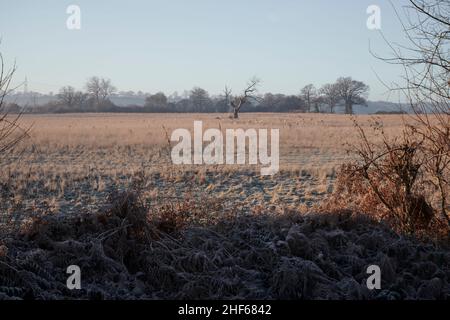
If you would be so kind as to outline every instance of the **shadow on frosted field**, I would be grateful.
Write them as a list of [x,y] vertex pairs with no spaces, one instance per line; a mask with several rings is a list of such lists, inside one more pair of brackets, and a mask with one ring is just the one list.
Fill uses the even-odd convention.
[[[275,214],[267,212],[241,213],[226,211],[219,215],[210,213],[222,206],[215,200],[205,199],[202,203],[186,201],[153,209],[144,203],[135,191],[111,194],[108,205],[95,214],[68,217],[49,215],[24,222],[16,233],[3,238],[0,259],[0,298],[9,299],[199,299],[449,299],[450,251],[446,248],[401,237],[380,224],[348,211],[336,212],[332,214],[302,214],[296,211]],[[82,290],[69,290],[66,286],[66,267],[73,264],[81,266]],[[381,290],[369,290],[366,285],[367,267],[373,264],[380,265],[382,272]]]

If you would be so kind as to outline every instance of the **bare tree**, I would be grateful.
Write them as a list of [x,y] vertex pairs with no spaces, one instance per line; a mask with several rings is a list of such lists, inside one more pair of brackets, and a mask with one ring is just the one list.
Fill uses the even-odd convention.
[[77,106],[81,108],[85,103],[87,100],[87,94],[84,93],[80,91],[76,91],[74,87],[70,86],[64,86],[66,87],[62,87],[57,95],[58,102],[63,105],[69,107],[67,108],[71,109]]
[[369,90],[369,86],[360,81],[353,80],[351,77],[342,77],[336,80],[336,89],[340,98],[344,100],[345,106],[345,114],[353,114],[353,105],[366,105],[367,103],[366,99]]
[[6,96],[13,90],[11,87],[11,82],[16,69],[15,63],[11,68],[6,68],[2,54],[0,52],[0,156],[4,155],[18,144],[23,139],[28,136],[28,130],[21,127],[19,123],[22,113],[20,112],[15,115],[8,114],[8,112],[5,100]]
[[89,78],[86,84],[86,88],[87,92],[94,100],[97,105],[98,105],[100,101],[101,91],[101,81],[99,77],[95,76],[94,76],[90,78]]
[[226,86],[225,85],[224,92],[224,99],[227,106],[230,106],[231,97],[232,93],[232,90]]
[[71,86],[64,86],[66,87],[62,87],[57,95],[57,98],[60,103],[71,108],[76,105],[75,104],[76,98],[75,99],[76,93],[76,89]]
[[112,94],[117,91],[116,87],[112,85],[111,80],[102,78],[100,84],[101,84],[100,91],[100,96],[103,101],[104,101]]
[[319,92],[322,96],[323,100],[329,107],[329,111],[330,113],[334,113],[334,109],[335,107],[339,102],[341,98],[340,98],[337,86],[336,84],[325,84],[320,88]]
[[374,55],[387,63],[401,65],[404,70],[404,84],[395,84],[389,88],[393,90],[400,90],[407,98],[410,105],[416,113],[425,114],[435,111],[440,114],[449,114],[450,78],[450,2],[441,0],[409,0],[410,5],[405,7],[405,18],[397,16],[401,23],[406,38],[409,42],[410,46],[402,46],[391,43],[384,37],[387,44],[390,48],[392,55],[386,58]]
[[388,63],[400,65],[404,71],[404,83],[390,85],[388,88],[400,93],[402,98],[406,100],[413,111],[405,125],[400,136],[388,137],[378,121],[370,127],[382,138],[380,143],[369,141],[363,128],[356,124],[360,138],[360,146],[354,146],[355,161],[348,168],[343,170],[344,184],[350,187],[341,188],[338,193],[349,199],[348,192],[352,193],[353,199],[362,199],[360,206],[363,211],[376,214],[382,213],[382,218],[394,220],[400,230],[410,233],[415,233],[423,229],[434,237],[441,235],[448,239],[450,232],[450,96],[450,49],[450,2],[439,0],[420,1],[410,0],[408,5],[403,8],[404,18],[397,14],[409,45],[399,45],[391,43],[383,36],[392,53],[389,57],[378,57]]
[[114,87],[109,79],[100,78],[96,76],[92,76],[94,77],[89,78],[86,85],[86,89],[88,93],[94,100],[97,105],[107,100],[110,95],[116,91],[116,88]]
[[405,14],[403,18],[397,13],[409,46],[395,45],[384,38],[392,52],[390,57],[378,57],[388,63],[402,65],[404,72],[404,83],[391,85],[390,90],[400,91],[407,101],[414,113],[413,118],[416,122],[406,127],[410,136],[416,136],[419,142],[420,152],[425,155],[425,160],[421,168],[426,179],[425,183],[433,186],[440,194],[439,200],[440,214],[450,224],[449,194],[450,190],[450,2],[439,0],[410,0],[409,5],[404,7]]
[[247,102],[253,99],[253,100],[257,99],[256,94],[260,80],[254,76],[247,84],[247,86],[244,90],[241,95],[235,96],[231,96],[231,90],[226,86],[224,92],[227,102],[229,99],[233,112],[233,119],[239,119],[239,113],[243,105]]
[[74,105],[79,107],[82,108],[85,106],[88,99],[88,94],[85,93],[81,91],[76,91],[74,97]]
[[203,112],[207,111],[208,106],[212,106],[212,102],[207,91],[199,87],[195,87],[191,90],[190,94],[189,99],[193,106],[195,112]]
[[[301,95],[305,102],[307,107],[308,112],[312,112],[312,107],[314,103],[314,101],[317,95],[317,91],[314,85],[312,84],[308,84],[301,89]],[[319,107],[316,104],[317,108]],[[319,111],[317,110],[316,110],[317,112]]]
[[157,93],[146,97],[144,106],[146,109],[153,110],[157,110],[162,112],[166,111],[168,102],[168,100],[166,96],[163,92],[159,92]]

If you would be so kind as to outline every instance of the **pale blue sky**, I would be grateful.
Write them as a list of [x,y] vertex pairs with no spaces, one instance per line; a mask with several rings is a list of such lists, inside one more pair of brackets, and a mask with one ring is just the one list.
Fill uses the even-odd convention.
[[[367,7],[374,4],[381,8],[382,31],[392,41],[402,41],[403,37],[400,26],[389,1],[361,0],[232,0],[224,1],[202,0],[118,1],[4,0],[0,0],[0,34],[2,41],[0,48],[9,63],[16,59],[19,68],[16,77],[16,84],[28,76],[30,90],[43,92],[58,91],[59,86],[70,85],[81,88],[88,77],[94,75],[110,78],[120,90],[179,92],[199,85],[214,94],[220,93],[226,83],[237,91],[254,74],[263,80],[260,92],[275,92],[295,94],[307,83],[313,83],[317,86],[333,81],[340,76],[350,76],[371,85],[370,100],[386,99],[386,90],[376,77],[374,71],[387,82],[398,80],[401,71],[376,60],[369,52],[369,39],[374,50],[385,54],[386,47],[377,31],[366,29]],[[81,30],[70,31],[66,27],[66,9],[71,3],[81,7]],[[400,7],[405,1],[394,1]]]

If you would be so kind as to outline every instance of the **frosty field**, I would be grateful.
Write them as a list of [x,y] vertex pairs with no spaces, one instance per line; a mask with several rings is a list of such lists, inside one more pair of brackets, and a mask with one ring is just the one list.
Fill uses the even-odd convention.
[[[30,137],[4,165],[0,174],[4,183],[2,191],[4,209],[33,213],[48,209],[65,214],[82,210],[93,210],[101,205],[111,191],[118,189],[123,190],[137,181],[141,181],[141,188],[150,201],[170,197],[182,198],[186,196],[197,198],[208,196],[218,199],[231,206],[236,204],[253,209],[257,206],[274,208],[306,206],[310,207],[332,191],[336,171],[347,156],[348,144],[357,143],[352,120],[347,115],[283,114],[244,114],[239,121],[229,119],[227,114],[214,115],[192,114],[78,114],[23,116],[23,126],[31,128]],[[280,172],[273,176],[261,177],[256,166],[244,165],[172,165],[169,153],[168,137],[175,128],[186,128],[192,130],[193,120],[202,120],[207,128],[278,128],[280,132]],[[401,127],[403,118],[399,116],[381,116],[374,119],[383,122],[386,132],[394,133]],[[358,122],[369,125],[370,116],[357,116]]]
[[[357,143],[351,117],[340,115],[285,114],[244,114],[238,121],[229,119],[226,115],[108,114],[24,116],[23,125],[32,127],[29,139],[8,158],[1,172],[1,189],[2,237],[0,243],[0,299],[310,299],[446,299],[450,294],[448,282],[450,255],[447,249],[401,237],[388,228],[354,212],[317,213],[316,208],[331,194],[340,164],[347,159],[346,144]],[[248,165],[176,166],[171,164],[167,137],[174,128],[191,128],[194,120],[203,120],[207,127],[225,128],[280,128],[280,172],[272,176],[261,176],[257,167]],[[82,269],[83,285],[81,290],[68,290],[65,285],[67,265],[77,265]],[[368,290],[366,268],[373,263],[383,269],[382,290]],[[387,133],[396,133],[404,120],[399,116],[383,116],[371,120],[382,122]],[[359,116],[356,120],[364,126],[369,126],[369,116]]]

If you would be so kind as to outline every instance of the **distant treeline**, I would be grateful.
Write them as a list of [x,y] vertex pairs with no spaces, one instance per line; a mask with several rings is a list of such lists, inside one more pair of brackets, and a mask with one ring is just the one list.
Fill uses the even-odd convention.
[[[161,92],[146,98],[144,106],[134,104],[123,106],[115,105],[109,98],[96,104],[92,99],[88,99],[82,103],[71,105],[58,100],[52,101],[42,105],[27,107],[26,113],[67,113],[100,112],[113,112],[166,113],[222,113],[231,112],[230,107],[226,100],[216,97],[211,97],[191,96],[175,102],[168,102],[166,97]],[[296,96],[287,96],[280,94],[266,94],[257,102],[247,102],[242,108],[242,112],[306,112],[307,108],[302,99]],[[24,109],[16,103],[9,103],[6,109],[11,113],[19,112]]]
[[[57,95],[51,100],[40,105],[27,105],[25,112],[30,113],[71,113],[94,112],[134,112],[157,113],[224,113],[232,111],[232,95],[225,95],[212,96],[204,89],[195,87],[182,97],[168,97],[162,92],[146,95],[144,105],[132,104],[120,106],[111,101],[117,91],[110,80],[92,76],[85,85],[85,91],[80,91],[70,86],[62,87]],[[298,95],[291,95],[267,93],[263,95],[257,94],[246,100],[239,112],[321,112],[334,113],[337,107],[342,106],[345,113],[353,113],[353,105],[367,105],[367,96],[369,87],[362,82],[347,77],[337,79],[336,83],[326,84],[317,90],[312,83],[301,89]],[[9,112],[19,112],[24,109],[16,103],[9,103],[7,107]]]

